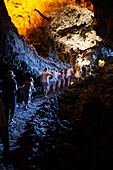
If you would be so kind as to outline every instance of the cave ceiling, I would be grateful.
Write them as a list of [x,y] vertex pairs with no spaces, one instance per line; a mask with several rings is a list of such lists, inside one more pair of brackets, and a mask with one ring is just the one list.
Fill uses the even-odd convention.
[[[74,65],[76,61],[76,56],[82,56],[82,57],[86,56],[91,57],[101,49],[96,47],[106,48],[99,44],[102,42],[102,38],[98,36],[94,28],[95,25],[100,27],[100,21],[104,20],[100,18],[103,14],[100,7],[99,9],[101,0],[97,2],[98,1],[82,0],[47,0],[49,1],[43,0],[31,0],[33,1],[27,0],[4,0],[8,13],[11,18],[11,20],[17,28],[20,35],[24,36],[28,44],[32,44],[36,49],[39,55],[43,56],[47,56],[49,51],[50,46],[56,50],[57,54],[60,58],[62,60]],[[107,29],[105,26],[102,32],[102,36],[105,33],[103,32],[107,30],[111,31],[111,27],[107,25]],[[99,17],[95,19],[94,12],[95,8],[97,13],[95,13]],[[105,36],[105,42],[108,37],[106,39],[107,33]],[[109,44],[110,40],[108,39],[107,43]],[[98,15],[100,11],[100,16]],[[100,36],[100,32],[98,30],[99,34]],[[103,8],[103,2],[102,5]],[[108,22],[108,20],[105,21]]]
[[41,13],[47,17],[49,18],[53,16],[51,16],[51,11],[59,10],[67,4],[71,4],[80,6],[85,7],[86,7],[91,10],[93,10],[93,6],[90,1],[81,0],[81,2],[79,1],[76,2],[75,0],[31,0],[4,0],[6,7],[10,16],[12,20],[12,21],[18,29],[19,33],[22,35],[26,36],[26,34],[27,30],[31,28],[35,28],[39,26],[42,26],[42,23],[45,22],[40,14]]
[[[68,42],[69,34],[73,35],[72,36],[74,40],[75,39],[73,32],[76,32],[77,30],[82,28],[82,25],[86,26],[88,21],[88,26],[92,24],[93,23],[92,19],[88,19],[88,15],[87,14],[87,19],[82,23],[80,20],[85,19],[86,15],[86,11],[82,12],[83,13],[82,17],[79,16],[81,11],[81,8],[79,12],[78,8],[80,7],[88,8],[87,13],[90,9],[90,17],[93,17],[93,6],[91,2],[89,0],[88,2],[83,0],[80,2],[81,1],[60,0],[54,0],[56,1],[50,0],[47,1],[43,0],[34,0],[30,1],[26,0],[14,0],[16,1],[10,0],[5,0],[5,4],[12,21],[17,28],[20,35],[23,35],[28,43],[33,45],[37,50],[40,56],[41,55],[47,55],[49,48],[51,44],[56,44],[55,48],[59,47],[58,48],[58,54],[59,56],[59,48],[61,48],[62,53],[65,53],[61,46],[62,43],[65,49],[69,52],[68,48],[69,49],[73,48],[76,49],[77,43],[75,45],[75,47],[71,47],[72,43],[75,43],[73,40],[69,40]],[[63,40],[54,37],[59,37],[59,35],[63,33],[58,34],[59,31],[64,32],[67,34],[64,38]],[[63,42],[67,41],[68,46]],[[78,7],[76,10],[75,7],[76,4]],[[89,24],[89,20],[91,20],[91,24]],[[64,8],[68,5],[71,5],[66,8]],[[79,21],[76,23],[78,17]],[[70,22],[66,21],[68,20],[72,20]],[[92,39],[92,41],[95,45],[95,41],[94,39],[94,43]],[[61,57],[62,60],[65,57]],[[78,49],[80,45],[79,43],[78,47]],[[52,35],[55,33],[55,36]],[[67,13],[66,15],[66,11],[67,9]],[[76,15],[78,16],[73,16]],[[79,26],[76,25],[78,24]],[[69,45],[70,42],[70,47]]]

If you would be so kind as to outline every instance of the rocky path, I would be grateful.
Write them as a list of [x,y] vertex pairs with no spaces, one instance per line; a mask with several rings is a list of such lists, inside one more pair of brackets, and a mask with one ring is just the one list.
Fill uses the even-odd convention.
[[[8,165],[8,169],[21,170],[21,169],[28,170],[63,170],[67,169],[74,170],[81,170],[85,169],[89,170],[108,169],[112,169],[113,167],[112,163],[113,153],[113,109],[113,74],[100,74],[96,76],[88,78],[84,81],[80,81],[67,88],[67,87],[58,92],[54,94],[50,93],[47,99],[43,98],[42,96],[38,96],[32,101],[31,106],[28,110],[24,110],[22,104],[18,108],[14,119],[16,122],[16,124],[10,124],[9,129],[10,139],[11,157],[11,161]],[[0,160],[3,166],[2,157],[2,145],[0,145]],[[1,165],[1,170],[3,169]]]
[[[48,98],[44,98],[42,95],[38,96],[35,96],[35,97],[31,103],[29,108],[27,110],[24,108],[24,104],[17,104],[17,109],[14,118],[15,123],[10,123],[9,126],[9,138],[11,154],[11,162],[6,165],[2,162],[2,154],[3,146],[1,143],[0,148],[0,170],[2,170],[4,165],[8,169],[35,169],[40,168],[39,159],[44,156],[43,155],[43,151],[44,152],[48,150],[53,147],[54,148],[58,143],[55,139],[51,138],[51,134],[53,134],[56,129],[56,127],[61,129],[65,129],[67,127],[63,125],[63,122],[61,123],[58,116],[58,101],[57,96],[61,93],[57,91],[56,93],[49,93]],[[41,140],[46,140],[45,144],[42,144]],[[36,161],[34,165],[33,164],[33,160],[37,160],[38,156],[38,161]]]

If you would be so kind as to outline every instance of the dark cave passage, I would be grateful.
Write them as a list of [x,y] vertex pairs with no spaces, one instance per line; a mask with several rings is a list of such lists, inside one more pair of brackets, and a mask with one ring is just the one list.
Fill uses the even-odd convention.
[[[17,170],[22,169],[26,170],[31,169],[49,170],[58,169],[81,169],[85,168],[90,170],[105,169],[110,169],[112,166],[113,148],[112,144],[113,124],[113,64],[113,10],[111,0],[105,1],[100,0],[96,1],[92,0],[55,1],[37,1],[37,5],[33,2],[29,1],[27,5],[25,1],[0,0],[0,87],[0,97],[2,92],[2,81],[9,69],[13,70],[19,88],[17,95],[17,109],[14,118],[14,122],[8,125],[10,151],[10,156],[4,159],[3,144],[0,137],[0,169],[13,169]],[[48,98],[44,98],[41,84],[40,75],[46,66],[48,71],[55,69],[59,72],[62,68],[66,72],[69,67],[73,67],[75,73],[78,67],[82,68],[83,65],[89,65],[92,69],[91,75],[86,76],[85,79],[81,79],[77,81],[74,73],[72,84],[59,89],[53,93],[52,88],[48,94]],[[29,108],[25,110],[24,103],[20,100],[21,95],[20,93],[22,85],[29,77],[33,77],[36,90]],[[0,109],[0,130],[2,130],[2,113]]]

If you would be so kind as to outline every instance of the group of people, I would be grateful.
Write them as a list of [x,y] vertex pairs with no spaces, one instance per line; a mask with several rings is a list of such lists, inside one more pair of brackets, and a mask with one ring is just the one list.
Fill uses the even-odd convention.
[[[91,74],[91,70],[90,66],[85,67],[85,66],[80,67],[76,69],[75,74],[72,67],[68,68],[66,72],[64,74],[64,70],[62,68],[58,73],[58,71],[54,69],[50,71],[48,71],[46,67],[43,72],[39,75],[42,84],[44,95],[46,98],[49,91],[51,87],[54,93],[56,90],[61,88],[61,86],[63,87],[67,85],[68,86],[70,86],[71,82],[72,76],[75,76],[77,80],[82,79],[80,78],[84,79],[87,76]],[[16,93],[18,89],[17,82],[15,78],[15,76],[12,70],[9,70],[7,73],[3,82],[2,89],[3,102],[5,109],[6,116],[7,122],[9,119],[9,109],[11,104],[11,111],[10,122],[13,121],[13,116],[15,112],[15,109],[17,97]],[[28,108],[31,101],[32,93],[34,91],[35,91],[34,83],[34,79],[31,77],[26,81],[25,82],[22,86],[22,91],[25,104],[25,108]]]
[[[2,86],[2,99],[5,110],[6,119],[8,123],[10,122],[14,122],[13,118],[15,111],[16,104],[17,98],[17,93],[18,87],[17,82],[15,78],[15,76],[16,76],[12,70],[9,70],[6,75],[3,81]],[[47,94],[51,87],[54,93],[56,89],[61,88],[62,85],[64,87],[66,82],[65,75],[63,70],[62,68],[60,72],[58,72],[54,69],[48,72],[46,67],[44,70],[39,77],[40,77],[44,93],[44,96],[47,97]],[[23,93],[23,99],[25,103],[25,108],[28,108],[31,101],[33,91],[35,91],[34,83],[34,79],[31,77],[22,85],[21,90],[22,95]],[[68,86],[69,86],[71,81],[71,77],[73,73],[73,69],[72,68],[68,68],[66,76],[68,81]],[[9,113],[10,109],[11,111],[9,115]]]
[[59,70],[61,71],[59,73],[58,71],[54,69],[50,71],[47,71],[47,67],[46,69],[45,67],[44,72],[42,72],[40,76],[42,84],[42,86],[44,90],[44,96],[47,97],[47,93],[48,93],[51,87],[52,87],[53,92],[55,92],[55,90],[59,88],[60,90],[61,86],[64,87],[66,83],[66,78],[68,82],[68,84],[67,82],[68,86],[69,86],[71,82],[71,78],[73,74],[73,68],[69,68],[67,71],[66,76],[63,69]]
[[83,79],[81,80],[83,80],[87,77],[92,74],[92,70],[90,66],[90,65],[85,66],[84,64],[82,67],[78,67],[75,72],[75,76],[77,80]]
[[[9,155],[9,141],[8,126],[10,122],[16,123],[13,118],[15,113],[17,97],[17,92],[18,88],[16,79],[15,78],[14,72],[11,70],[9,70],[6,75],[2,83],[2,95],[0,92],[0,133],[1,139],[3,143],[4,148],[3,153],[4,157],[7,159]],[[25,105],[26,108],[29,107],[29,103],[31,102],[32,91],[35,90],[34,85],[34,81],[32,77],[30,77],[28,81],[27,81],[23,84],[22,89],[24,97]]]
[[[9,148],[8,139],[8,124],[11,122],[15,123],[15,121],[13,119],[15,112],[17,97],[17,92],[18,88],[14,73],[12,70],[9,70],[6,75],[3,82],[2,89],[2,97],[0,97],[0,113],[2,118],[0,124],[0,131],[3,141],[5,154],[6,152],[7,154],[6,150],[7,152]],[[64,70],[62,68],[58,73],[58,71],[54,69],[50,71],[48,71],[46,67],[43,72],[39,75],[42,84],[44,95],[46,98],[49,91],[51,87],[54,93],[56,89],[59,89],[67,85],[68,86],[70,86],[71,82],[72,76],[75,76],[77,80],[82,79],[80,78],[84,79],[87,75],[90,75],[91,71],[90,66],[87,66],[87,68],[84,66],[80,68],[77,68],[75,72],[74,71],[72,67],[68,68],[66,72],[64,74]],[[25,81],[25,82],[22,86],[22,91],[24,99],[25,104],[25,108],[28,108],[31,101],[32,93],[35,89],[34,85],[34,81],[32,77],[30,77],[29,80]],[[2,102],[1,100],[2,98]],[[10,115],[9,113],[10,111]]]
[[74,69],[72,67],[68,68],[66,72],[65,73],[63,69],[61,69],[58,73],[58,71],[54,69],[50,71],[48,71],[46,67],[44,70],[44,72],[42,72],[40,76],[42,84],[42,85],[44,92],[44,96],[47,97],[47,95],[50,89],[51,86],[53,90],[54,93],[56,89],[60,89],[62,85],[62,87],[66,86],[70,86],[71,82],[73,76],[76,77],[77,80],[81,80],[80,79],[84,80],[87,76],[91,75],[92,70],[90,66],[90,65],[85,66],[83,65],[82,67],[78,67],[75,71],[74,73]]

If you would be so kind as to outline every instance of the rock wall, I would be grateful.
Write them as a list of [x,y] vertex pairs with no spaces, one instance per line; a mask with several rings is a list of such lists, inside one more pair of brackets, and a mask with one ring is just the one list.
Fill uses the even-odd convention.
[[97,24],[96,25],[96,29],[99,36],[100,34],[103,38],[105,43],[106,43],[110,46],[109,47],[113,49],[113,11],[112,0],[109,0],[105,1],[101,0],[95,1],[96,0],[91,0],[94,6],[95,16]]
[[96,32],[93,28],[95,24],[94,15],[94,13],[86,8],[82,8],[77,6],[71,5],[73,4],[67,4],[60,12],[58,16],[58,12],[57,10],[55,14],[55,11],[51,12],[51,15],[55,17],[54,18],[49,24],[47,28],[48,36],[50,36],[50,39],[53,39],[54,41],[56,51],[61,60],[71,64],[72,65],[76,65],[77,63],[77,59],[79,58],[83,61],[85,57],[86,58],[91,61],[92,59],[93,61],[93,54],[98,50],[94,47],[97,47],[102,48],[102,46],[100,47],[99,43],[103,41],[102,40],[98,35],[97,37]]
[[[35,64],[34,65],[36,58],[37,55],[36,50],[35,50],[29,46],[27,44],[25,40],[22,36],[20,36],[16,28],[11,21],[10,17],[8,16],[7,11],[4,4],[3,0],[0,0],[0,40],[1,38],[0,45],[0,60],[1,58],[0,65],[0,77],[4,76],[5,72],[6,74],[7,69],[19,70],[25,73],[28,71],[29,73],[36,74],[38,73],[38,71]],[[21,77],[22,72],[18,77],[20,76]],[[32,56],[32,61],[31,59]]]
[[113,89],[112,85],[113,81],[113,73],[113,68],[112,66],[113,60],[111,60],[108,66],[103,68],[99,68],[95,77],[89,77],[83,81],[77,81],[72,85],[68,88],[63,89],[58,101],[59,101],[59,114],[60,120],[65,121],[65,126],[68,121],[69,129],[64,131],[64,133],[60,133],[57,137],[57,141],[60,141],[60,145],[57,147],[50,150],[50,152],[47,152],[42,162],[43,162],[42,169],[46,168],[47,169],[75,169],[79,170],[86,169],[90,170],[105,169],[112,169],[113,146],[112,144],[113,140],[111,136],[113,135],[113,104],[112,106],[113,100]]
[[[49,18],[50,16],[50,12],[51,10],[60,8],[67,3],[76,4],[79,6],[83,7],[87,7],[88,9],[96,11],[95,12],[95,17],[97,22],[97,26],[96,28],[99,35],[103,35],[101,36],[104,37],[106,43],[112,48],[113,48],[113,40],[112,42],[113,36],[113,13],[112,0],[103,1],[103,0],[77,0],[55,0],[53,3],[53,0],[44,1],[38,0],[31,0],[33,1],[28,0],[24,1],[20,0],[21,1],[15,0],[16,1],[10,0],[4,0],[5,3],[8,10],[8,12],[11,17],[12,21],[16,26],[18,29],[19,33],[25,36],[26,34],[26,40],[31,43],[31,42],[38,45],[39,42],[39,48],[40,46],[40,41],[36,42],[33,39],[33,34],[32,29],[36,30],[35,31],[34,35],[40,35],[38,34],[45,35],[43,34],[45,30],[41,28],[40,25],[42,25],[46,27],[47,23],[45,19],[39,14],[38,10],[43,14]],[[36,27],[39,26],[38,32],[36,28]],[[44,36],[44,40],[46,37],[47,36]],[[40,36],[39,39],[38,38],[36,39],[40,40]]]
[[[32,45],[28,45],[24,38],[24,37],[19,34],[17,29],[11,21],[11,18],[9,17],[3,0],[0,0],[0,80],[5,75],[8,69],[12,69],[17,76],[16,77],[18,80],[18,82],[22,82],[25,81],[31,74],[36,80],[39,75],[44,69],[46,67],[49,69],[57,68],[58,69],[65,68],[66,70],[67,66],[64,64],[63,64],[53,52],[48,53],[48,59],[44,59],[40,57],[35,49]],[[54,59],[51,59],[52,56],[54,56]],[[56,61],[56,65],[55,63]]]
[[57,11],[57,14],[59,14],[60,10],[67,4],[72,4],[84,7],[86,7],[91,10],[93,10],[93,6],[90,0],[66,0],[47,0],[49,1],[43,0],[31,0],[33,1],[27,0],[14,0],[16,1],[10,0],[4,0],[5,3],[10,17],[12,21],[17,28],[19,32],[19,34],[23,35],[28,43],[33,45],[36,49],[39,55],[46,56],[48,55],[49,48],[47,47],[54,42],[53,41],[49,39],[47,34],[46,33],[46,29],[51,20],[55,18],[54,17],[51,13],[51,11]]
[[[70,59],[71,54],[70,51],[71,47],[70,49],[71,44],[74,51],[74,55],[82,55],[78,53],[77,47],[78,49],[82,48],[86,45],[87,46],[83,51],[84,55],[90,55],[90,57],[92,52],[91,52],[87,53],[87,49],[91,48],[95,46],[99,39],[96,34],[96,33],[93,28],[96,23],[97,25],[97,31],[100,36],[101,31],[104,36],[105,36],[105,40],[106,40],[109,33],[109,37],[112,31],[113,30],[110,31],[111,27],[110,25],[112,20],[105,20],[103,16],[101,18],[101,14],[104,16],[106,11],[103,12],[104,7],[102,7],[107,5],[102,2],[101,4],[101,0],[99,2],[87,0],[54,0],[56,1],[50,0],[47,1],[43,0],[34,0],[32,1],[28,0],[24,1],[20,0],[21,1],[15,0],[16,1],[11,0],[7,1],[8,0],[4,0],[5,3],[9,14],[13,23],[15,24],[20,34],[24,36],[27,42],[28,43],[33,45],[36,49],[39,55],[46,57],[48,56],[50,45],[51,47],[56,49],[56,47],[61,48],[57,50],[57,54],[60,58],[62,60],[74,65],[76,59],[72,56]],[[77,23],[76,17],[76,13],[67,9],[67,15],[64,10],[64,12],[62,12],[64,8],[67,4],[70,5],[68,4],[76,5],[80,7],[87,7],[80,10],[78,11],[82,13],[83,14],[77,14],[77,16],[81,15],[80,16]],[[98,16],[96,20],[94,18],[92,13],[92,19],[90,14],[94,9],[92,8],[95,8],[95,18],[98,12]],[[85,15],[88,21],[88,17],[91,18],[90,21],[90,25],[86,24],[86,26],[84,25],[86,21],[85,21],[84,17]],[[61,36],[61,32],[66,33],[67,30],[68,32],[67,36],[64,36],[60,38],[57,36]],[[56,30],[55,36],[50,36],[53,27],[55,32]],[[75,36],[74,34],[78,28],[78,34],[83,35],[77,38],[76,34]],[[73,27],[74,26],[78,24],[80,28],[80,30],[77,25],[77,28]],[[102,6],[100,11],[100,7],[98,8],[95,6]],[[84,24],[82,22],[80,27],[80,24],[81,20],[83,20]],[[48,31],[50,33],[47,33],[47,27],[49,28]],[[82,42],[80,43],[79,41],[78,43],[78,38]],[[66,22],[66,18],[69,21],[71,22]],[[85,12],[86,10],[87,12],[87,16],[86,16]],[[95,52],[95,49],[90,50]],[[83,11],[84,9],[84,14],[80,11]],[[56,24],[55,25],[54,28],[52,24]],[[68,27],[71,29],[66,30],[67,28]],[[64,48],[66,48],[66,50],[61,50]],[[59,15],[60,17],[59,21],[58,19]],[[73,20],[73,24],[71,21],[69,20]],[[59,35],[56,35],[58,31]],[[111,45],[110,42],[106,42]],[[97,42],[94,40],[98,39]],[[55,42],[55,48],[54,45],[54,40]],[[89,11],[89,13],[87,9],[91,10]],[[67,40],[67,45],[64,41],[66,42]],[[112,36],[110,39],[112,40]],[[83,39],[87,39],[87,41],[85,40]],[[58,24],[56,22],[57,20]],[[75,44],[75,46],[72,45]],[[73,7],[72,10],[74,9]],[[104,33],[107,32],[106,34]]]
[[[45,51],[45,56],[49,56],[49,50],[50,46],[49,45],[53,43],[53,40],[48,40],[46,29],[48,25],[48,23],[53,22],[55,22],[54,14],[50,13],[49,8],[48,9],[49,13],[43,13],[44,14],[42,17],[42,13],[39,13],[41,11],[37,11],[39,16],[41,17],[41,19],[42,27],[37,27],[40,31],[38,32],[36,25],[33,26],[35,27],[31,30],[28,29],[28,39],[27,37],[28,42],[33,44],[37,49],[37,51],[33,48],[29,45],[25,41],[24,37],[19,35],[18,31],[11,21],[11,18],[9,17],[6,9],[3,0],[0,0],[0,36],[1,40],[0,45],[0,61],[1,77],[6,71],[6,70],[10,68],[14,70],[20,70],[20,72],[17,71],[17,75],[23,75],[23,72],[28,75],[31,74],[37,77],[41,71],[41,69],[45,67],[46,66],[50,68],[52,67],[51,60],[46,60],[42,58],[38,55],[36,51],[40,52],[40,54],[44,54]],[[99,2],[91,0],[94,6],[95,11],[96,23],[97,32],[104,38],[105,42],[106,43],[113,48],[112,41],[112,9],[111,2],[112,1],[108,0],[105,5],[101,0],[97,1]],[[76,4],[90,8],[92,5],[89,1],[67,1],[67,3],[69,3]],[[72,61],[69,63],[73,64],[73,55],[76,55],[75,50],[74,53],[70,59],[68,55],[67,56],[61,55],[62,61],[64,61],[68,60]],[[16,9],[17,11],[20,5],[21,7],[21,11],[23,7],[22,7],[20,2],[17,2],[13,3],[15,9],[12,14],[15,15],[16,13]],[[24,20],[25,20],[26,17],[21,15],[20,13],[16,18],[20,18]],[[60,9],[59,12],[62,10],[61,6],[55,6],[55,9]],[[50,57],[54,56],[56,57],[58,62],[59,62],[56,54],[54,52]],[[57,65],[58,69],[64,65],[62,63]],[[35,35],[39,35],[40,42],[37,41],[37,36]],[[52,0],[49,6],[53,7],[52,4]],[[36,6],[32,9],[36,9],[35,14],[37,9]],[[53,59],[52,61],[53,65],[55,65]],[[9,0],[8,3],[12,2],[13,1]],[[63,3],[63,7],[67,4]],[[29,19],[29,25],[31,21]],[[51,43],[46,43],[46,42],[50,42]],[[25,2],[24,5],[26,4]],[[35,22],[36,23],[37,19]]]
[[[31,0],[33,1],[27,0],[14,0],[16,1],[10,0],[4,0],[7,9],[10,17],[11,17],[12,21],[18,29],[19,33],[22,35],[26,36],[26,32],[28,29],[32,29],[37,27],[41,25],[43,25],[41,24],[47,20],[43,20],[42,16],[40,14],[41,13],[45,15],[45,16],[49,18],[50,16],[50,12],[57,9],[57,10],[70,3],[75,5],[76,4],[79,6],[86,7],[91,10],[93,10],[93,6],[90,0],[54,0],[47,0],[49,1],[43,0]],[[39,12],[40,10],[40,13]]]

